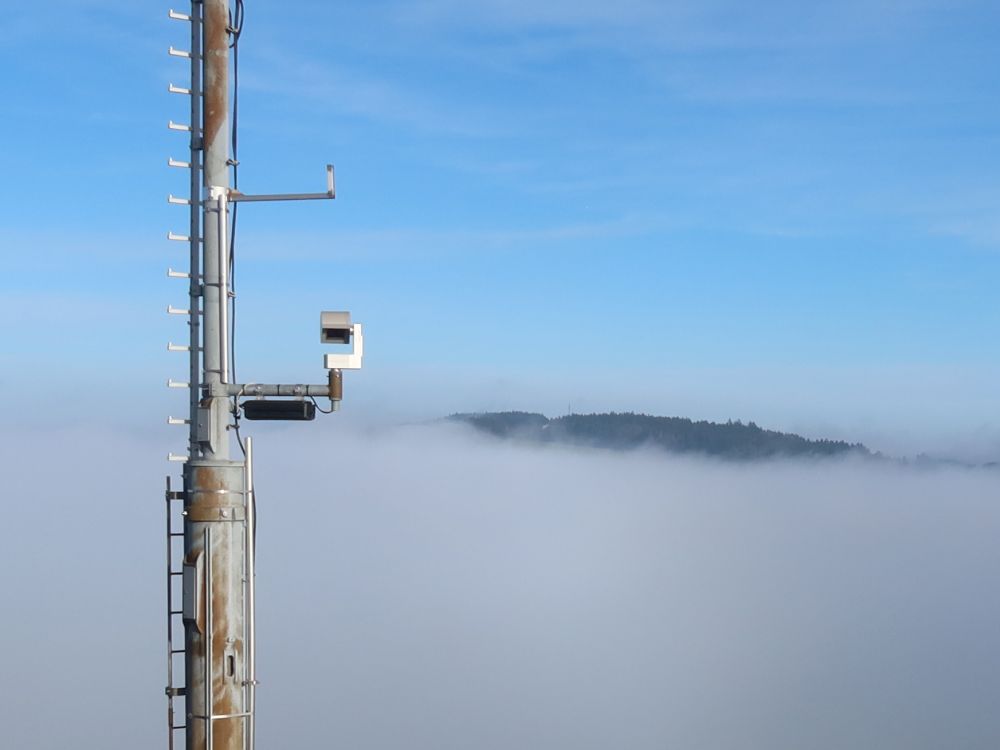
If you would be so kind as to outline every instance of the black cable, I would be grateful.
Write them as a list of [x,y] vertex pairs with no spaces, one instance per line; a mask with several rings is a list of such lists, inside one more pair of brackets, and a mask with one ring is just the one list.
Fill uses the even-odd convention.
[[[239,84],[239,43],[244,21],[244,0],[236,0],[236,14],[230,13],[230,31],[232,35],[231,47],[233,51],[233,92],[231,138],[233,181],[233,190],[238,189],[238,106]],[[235,279],[235,256],[238,203],[232,203],[232,215],[229,239],[229,271],[231,299],[226,303],[231,306],[230,323],[230,368],[233,381],[237,381],[235,360],[236,304]],[[233,396],[233,413],[234,429],[238,444],[245,459],[247,454],[244,442],[240,432],[240,413],[239,396]],[[257,514],[256,489],[250,496],[253,516],[255,520],[251,543],[256,550],[256,522]]]
[[309,396],[310,400],[312,401],[315,406],[317,410],[324,414],[331,414],[334,410],[332,404],[330,410],[325,410],[320,407],[315,397]]
[[231,138],[234,189],[238,183],[238,106],[239,84],[239,42],[243,27],[243,19],[244,13],[242,0],[237,0],[236,25],[234,26],[231,18],[230,25],[230,30],[233,36],[233,40],[230,45],[233,51],[233,67],[234,75]]
[[[244,21],[244,7],[243,0],[237,0],[235,16],[230,10],[229,30],[232,35],[230,46],[233,51],[233,71],[234,75],[231,134],[231,146],[232,156],[230,160],[233,171],[233,190],[238,189],[238,106],[239,84],[239,43]],[[237,382],[235,358],[236,309],[235,258],[238,203],[232,203],[232,216],[229,237],[229,256],[228,260],[231,298],[225,302],[230,308],[229,355],[231,378]],[[238,443],[245,458],[246,452],[239,430],[240,419],[238,397],[233,398],[233,411],[234,427]]]
[[233,35],[233,40],[229,46],[233,47],[238,43],[241,32],[242,34],[244,15],[244,5],[243,0],[237,0],[236,5],[236,10],[235,17],[231,10],[229,12],[229,30]]
[[[235,16],[230,12],[230,29],[233,38],[230,46],[233,51],[233,70],[234,76],[231,133],[231,142],[233,178],[233,189],[238,190],[238,127],[239,67],[239,43],[244,21],[244,9],[243,0],[237,0]],[[233,203],[229,245],[229,268],[232,311],[230,317],[230,358],[232,377],[236,380],[235,357],[235,321],[236,315],[235,292],[235,242],[236,236],[238,203]]]
[[[234,75],[231,138],[233,177],[234,189],[238,187],[238,106],[239,84],[239,42],[243,30],[244,18],[244,9],[243,0],[237,0],[236,6],[235,21],[232,13],[230,13],[230,25],[229,29],[232,35],[232,41],[230,45],[233,51],[233,67]],[[237,208],[234,204],[234,213]]]
[[[233,400],[234,428],[238,444],[245,460],[247,456],[245,445],[240,433],[240,422],[238,396],[234,396]],[[257,518],[256,487],[250,495],[250,499],[254,521],[253,535],[252,542],[254,550],[256,550]]]
[[240,406],[237,396],[233,396],[233,409],[232,411],[234,423],[233,425],[238,444],[245,459],[246,457],[246,451],[244,442],[240,432],[240,421],[239,410]]

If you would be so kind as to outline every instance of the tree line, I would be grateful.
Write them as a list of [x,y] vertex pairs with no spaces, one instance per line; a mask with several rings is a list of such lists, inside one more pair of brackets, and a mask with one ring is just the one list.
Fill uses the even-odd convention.
[[552,443],[564,443],[618,450],[627,450],[642,447],[654,447],[675,453],[699,454],[730,459],[748,460],[778,457],[824,457],[854,455],[869,457],[873,454],[862,444],[835,440],[805,438],[799,435],[761,428],[753,422],[729,421],[722,423],[698,421],[680,417],[665,417],[629,412],[618,413],[572,414],[551,419],[539,413],[509,411],[499,412],[454,414],[448,419],[469,424],[477,429],[498,437]]

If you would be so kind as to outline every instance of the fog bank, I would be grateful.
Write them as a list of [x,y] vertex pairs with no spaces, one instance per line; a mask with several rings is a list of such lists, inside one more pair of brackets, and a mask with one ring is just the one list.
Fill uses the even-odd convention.
[[[1000,739],[995,697],[1000,694],[1000,513],[997,474],[981,471],[912,469],[865,463],[773,463],[741,465],[495,442],[456,425],[347,433],[333,423],[255,430],[259,500],[259,747],[350,747],[356,750],[570,748],[996,748]],[[13,491],[6,507],[8,563],[0,574],[7,606],[0,719],[10,747],[61,749],[81,744],[113,748],[164,747],[162,479],[166,446],[124,435],[23,434],[3,436],[5,474]],[[55,444],[59,460],[39,460]]]

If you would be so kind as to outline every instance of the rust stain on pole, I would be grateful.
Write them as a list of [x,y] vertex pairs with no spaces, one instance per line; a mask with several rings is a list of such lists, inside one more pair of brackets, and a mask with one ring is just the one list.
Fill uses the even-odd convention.
[[204,77],[203,86],[204,100],[203,127],[204,149],[207,153],[218,145],[224,155],[228,150],[228,145],[215,143],[219,137],[225,137],[228,120],[229,99],[228,62],[229,48],[228,19],[229,15],[228,2],[216,0],[210,0],[204,3]]
[[[212,633],[200,632],[193,622],[188,623],[188,711],[199,717],[189,721],[188,750],[208,750],[206,715],[221,717],[212,721],[211,750],[245,750],[246,712],[244,683],[246,674],[244,575],[245,567],[245,513],[243,467],[240,461],[202,460],[189,464],[186,511],[187,539],[187,562],[192,565],[200,555],[210,555],[210,561],[201,570],[211,570],[211,576],[205,575],[202,586],[203,610],[211,612],[211,621],[204,624]],[[211,550],[203,550],[203,541],[210,538]],[[211,687],[204,682],[207,672],[211,674]],[[210,537],[205,536],[205,527],[211,527]],[[206,646],[210,641],[212,653],[206,653]]]

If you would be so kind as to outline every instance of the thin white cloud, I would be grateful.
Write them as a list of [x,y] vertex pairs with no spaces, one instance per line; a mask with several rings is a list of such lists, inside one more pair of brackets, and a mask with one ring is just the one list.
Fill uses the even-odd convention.
[[1000,220],[995,210],[981,214],[937,222],[930,225],[930,231],[934,234],[956,238],[973,245],[989,247],[1000,247]]
[[966,245],[992,248],[1000,245],[1000,219],[997,214],[997,208],[1000,204],[1000,190],[996,185],[980,180],[959,180],[946,173],[917,187],[908,201],[896,211],[922,231],[935,236],[951,238]]
[[973,219],[967,219],[931,225],[931,232],[949,237],[955,237],[975,245],[982,245],[988,247],[1000,247],[1000,221],[994,214]]
[[366,229],[344,230],[335,228],[323,233],[282,233],[279,238],[260,233],[241,242],[245,252],[255,257],[279,257],[285,259],[325,259],[364,258],[372,260],[400,257],[410,258],[449,255],[455,253],[492,253],[527,247],[544,250],[547,245],[561,247],[577,242],[641,236],[660,230],[668,225],[665,219],[652,220],[636,216],[628,216],[604,221],[564,223],[522,228],[438,229],[406,227],[387,229]]
[[[669,3],[652,0],[624,0],[618,3],[560,0],[529,2],[522,0],[486,0],[471,4],[456,0],[434,0],[422,4],[400,4],[397,17],[404,22],[418,23],[427,28],[458,28],[484,33],[538,31],[560,32],[580,42],[644,54],[656,49],[667,51],[800,48],[905,32],[911,24],[922,23],[931,12],[947,8],[954,10],[954,4],[936,0],[886,0],[879,2],[856,0],[826,5],[781,2],[750,5],[732,0],[675,0]],[[550,38],[552,44],[565,44],[567,39]]]
[[330,64],[297,58],[293,53],[275,51],[258,55],[259,62],[242,76],[241,82],[250,90],[319,103],[320,108],[350,116],[412,127],[424,133],[478,138],[495,137],[509,133],[514,124],[499,111],[487,111],[479,101],[458,103],[435,92],[417,90],[398,81],[372,75],[344,65]]

